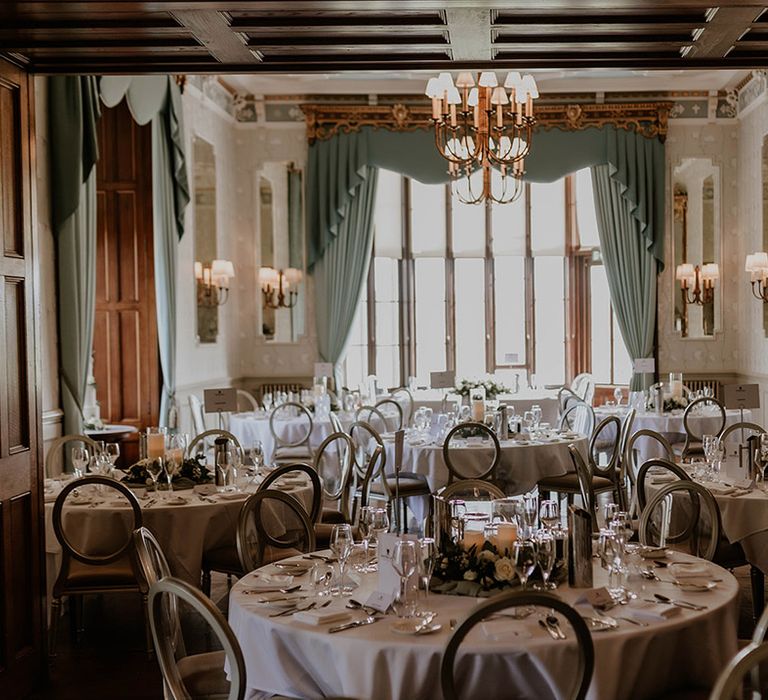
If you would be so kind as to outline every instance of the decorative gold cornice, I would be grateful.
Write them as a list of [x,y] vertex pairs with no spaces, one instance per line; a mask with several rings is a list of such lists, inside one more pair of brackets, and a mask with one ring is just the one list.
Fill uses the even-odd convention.
[[[572,131],[607,125],[636,132],[648,138],[658,138],[664,142],[667,132],[671,102],[536,105],[537,129],[558,129]],[[330,138],[339,133],[354,133],[365,127],[395,131],[413,131],[432,128],[431,108],[425,104],[416,106],[399,103],[394,105],[350,105],[304,104],[300,106],[305,115],[309,143]]]

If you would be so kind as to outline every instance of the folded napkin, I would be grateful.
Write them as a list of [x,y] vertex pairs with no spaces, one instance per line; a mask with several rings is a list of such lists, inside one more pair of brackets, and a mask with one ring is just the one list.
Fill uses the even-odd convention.
[[622,615],[641,621],[663,621],[677,616],[681,614],[681,608],[672,605],[635,600],[622,608]]
[[227,500],[238,500],[243,499],[249,496],[249,493],[241,492],[227,492],[223,493],[219,493],[217,494],[220,499]]
[[652,477],[650,481],[651,485],[659,485],[664,484],[671,483],[678,480],[677,476],[671,474],[666,476],[662,476]]
[[254,592],[270,592],[289,587],[293,584],[293,576],[286,574],[273,574],[273,575],[258,573],[249,575],[246,588]]
[[490,641],[508,641],[518,639],[529,639],[532,635],[528,630],[515,624],[515,621],[509,618],[504,619],[486,620],[480,624],[481,632],[485,638]]
[[712,572],[711,568],[705,562],[676,562],[668,565],[667,569],[671,576],[677,580],[706,578],[710,576]]
[[312,625],[320,625],[330,623],[340,622],[348,620],[351,616],[349,612],[341,610],[313,609],[294,613],[293,619],[300,622]]
[[284,594],[278,590],[263,592],[259,589],[259,602],[272,603],[276,602],[295,603],[307,597],[300,591],[290,594]]
[[732,486],[718,483],[713,483],[709,482],[704,484],[706,487],[712,494],[725,496],[726,495],[731,495],[740,490]]

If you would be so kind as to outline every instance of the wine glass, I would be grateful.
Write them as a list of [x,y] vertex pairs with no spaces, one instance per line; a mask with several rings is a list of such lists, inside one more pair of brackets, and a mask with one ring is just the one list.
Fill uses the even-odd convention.
[[231,467],[231,481],[232,490],[236,492],[240,491],[240,488],[237,482],[239,474],[241,473],[243,460],[241,450],[236,446],[231,446],[229,449],[229,459]]
[[533,412],[530,410],[524,412],[523,418],[523,422],[528,432],[530,437],[533,437],[533,431],[534,419]]
[[712,467],[713,478],[715,482],[720,482],[720,473],[723,461],[725,457],[725,446],[722,440],[718,437],[716,437],[714,443],[712,450]]
[[616,402],[616,406],[621,406],[621,404],[623,396],[623,392],[621,388],[622,387],[616,387],[614,390],[613,395]]
[[556,588],[549,580],[555,561],[556,553],[555,540],[552,534],[547,531],[541,531],[537,534],[536,543],[536,548],[537,560],[542,576],[543,583],[542,587],[544,590]]
[[73,467],[74,477],[79,478],[84,477],[86,470],[90,458],[87,447],[73,447],[71,455],[71,460]]
[[606,527],[610,527],[612,523],[620,509],[616,503],[611,502],[604,505],[604,521]]
[[414,611],[414,607],[408,600],[408,580],[418,568],[420,555],[417,551],[417,542],[413,540],[398,540],[395,545],[392,557],[393,568],[400,578],[400,590],[397,599],[398,617],[412,617]]
[[230,478],[232,466],[230,462],[230,454],[228,450],[223,450],[216,454],[216,468],[221,477],[221,485],[216,489],[220,492],[224,492],[231,491],[230,484]]
[[712,467],[712,463],[714,459],[714,453],[716,446],[716,441],[719,439],[714,435],[704,435],[702,438],[702,447],[707,465],[709,471]]
[[157,458],[147,459],[146,469],[152,480],[155,494],[158,495],[158,479],[163,470],[162,460]]
[[116,462],[120,455],[120,444],[116,442],[111,442],[106,444],[105,452],[110,461],[113,468]]
[[533,419],[534,429],[538,429],[540,423],[541,423],[542,414],[542,410],[539,404],[535,404],[531,406],[531,411]]
[[[425,606],[428,605],[430,581],[433,573],[438,553],[434,538],[429,537],[425,537],[419,540],[420,549],[419,568],[419,574],[424,586],[425,594]],[[425,617],[428,613],[425,609],[424,613]]]
[[545,500],[541,502],[539,513],[540,520],[549,531],[556,526],[560,520],[559,505],[556,500]]
[[514,563],[516,572],[520,580],[522,588],[526,588],[528,579],[535,569],[537,563],[536,544],[531,540],[526,539],[516,540],[513,547]]
[[346,564],[348,558],[351,552],[354,541],[351,525],[347,524],[339,524],[333,526],[330,541],[330,548],[332,552],[338,560],[339,564],[339,595],[351,592],[351,587],[347,589],[344,585]]

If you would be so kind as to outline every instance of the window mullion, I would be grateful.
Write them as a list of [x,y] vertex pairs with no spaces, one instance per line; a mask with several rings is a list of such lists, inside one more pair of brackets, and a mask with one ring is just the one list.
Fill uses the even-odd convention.
[[455,260],[453,250],[452,208],[453,204],[450,185],[446,185],[446,207],[445,211],[446,221],[445,277],[445,288],[446,340],[446,370],[456,372],[456,314],[455,291]]
[[485,249],[484,254],[485,284],[485,323],[486,373],[494,374],[496,368],[495,347],[495,284],[492,231],[492,203],[488,200],[485,205]]
[[406,387],[408,377],[416,375],[415,292],[415,271],[412,251],[411,206],[411,180],[403,176],[402,181],[403,191],[402,248],[399,269],[400,295],[400,347],[401,385]]
[[367,326],[368,342],[367,347],[368,375],[376,375],[376,315],[375,292],[375,247],[373,247],[371,253],[371,258],[369,264],[369,270],[367,278]]
[[524,191],[525,201],[525,313],[526,335],[526,368],[528,376],[528,381],[530,385],[530,377],[536,370],[535,345],[536,332],[535,325],[535,291],[534,283],[535,277],[534,262],[532,254],[531,231],[531,189],[530,184],[526,182]]

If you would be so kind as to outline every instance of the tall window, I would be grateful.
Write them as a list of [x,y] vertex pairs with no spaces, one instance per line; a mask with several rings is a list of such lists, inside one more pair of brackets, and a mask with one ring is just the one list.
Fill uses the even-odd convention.
[[452,195],[448,185],[426,185],[392,172],[380,170],[376,202],[374,245],[368,280],[359,305],[346,360],[346,386],[356,386],[370,373],[388,386],[402,385],[413,375],[420,385],[429,385],[430,372],[454,369],[458,378],[494,374],[510,384],[518,374],[522,386],[531,380],[538,386],[563,384],[579,372],[591,371],[599,383],[628,382],[632,369],[610,306],[606,275],[600,257],[589,169],[548,184],[530,183],[519,200],[509,205],[465,205]]

